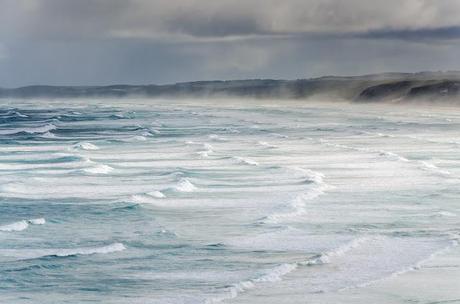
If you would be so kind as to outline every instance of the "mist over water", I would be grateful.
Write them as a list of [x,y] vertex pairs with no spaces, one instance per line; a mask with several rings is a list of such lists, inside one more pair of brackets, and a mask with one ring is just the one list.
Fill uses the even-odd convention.
[[[0,109],[0,302],[11,303],[314,303],[388,303],[454,301],[459,299],[460,253],[458,247],[460,207],[458,203],[460,179],[460,112],[454,108],[328,103],[238,100],[220,101],[188,101],[136,99],[112,100],[56,100],[2,101]],[[413,286],[432,286],[422,290]]]

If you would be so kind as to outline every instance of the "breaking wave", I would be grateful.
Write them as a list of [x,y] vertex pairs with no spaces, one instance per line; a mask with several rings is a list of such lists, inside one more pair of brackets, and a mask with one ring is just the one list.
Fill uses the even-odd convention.
[[259,166],[259,163],[251,159],[240,157],[233,157],[234,159],[240,163],[252,166]]
[[99,150],[99,147],[91,143],[87,142],[84,142],[80,143],[74,146],[77,148],[85,150]]
[[344,255],[351,250],[370,240],[368,237],[361,237],[353,240],[335,249],[313,257],[304,261],[291,263],[285,263],[268,270],[260,276],[253,279],[238,282],[229,287],[227,293],[219,297],[217,297],[206,300],[206,304],[220,303],[226,300],[229,300],[237,297],[241,293],[257,287],[257,284],[271,282],[277,282],[282,280],[284,276],[292,272],[301,266],[309,266],[329,263],[334,257],[338,257]]
[[151,192],[147,192],[146,194],[152,197],[157,198],[165,198],[165,196],[163,192],[159,191],[153,191]]
[[181,192],[192,192],[198,189],[197,188],[197,187],[188,180],[189,179],[182,178],[177,184],[174,188],[176,191]]
[[301,172],[305,175],[305,179],[310,182],[309,189],[305,192],[299,194],[293,199],[289,201],[287,205],[283,206],[285,210],[287,208],[288,210],[276,212],[269,215],[262,219],[262,223],[278,223],[287,220],[291,220],[307,213],[306,203],[324,194],[326,190],[330,189],[332,187],[324,182],[324,176],[322,173],[314,171],[307,169],[297,167],[289,168],[289,169]]
[[83,169],[84,172],[91,174],[108,174],[114,170],[113,168],[107,165],[103,164],[97,164],[95,166]]
[[51,124],[47,124],[42,126],[37,127],[23,128],[16,128],[12,129],[0,130],[0,135],[11,135],[24,133],[29,134],[39,134],[46,133],[57,128],[55,125]]
[[63,249],[1,249],[0,252],[0,256],[12,257],[23,260],[26,259],[34,259],[46,257],[64,257],[81,255],[104,254],[119,252],[124,250],[127,248],[121,243],[114,243],[105,246],[97,247],[86,247]]
[[3,232],[15,232],[22,231],[28,228],[29,224],[36,225],[42,225],[46,223],[46,220],[43,218],[35,218],[37,219],[22,220],[12,223],[0,226],[0,231]]

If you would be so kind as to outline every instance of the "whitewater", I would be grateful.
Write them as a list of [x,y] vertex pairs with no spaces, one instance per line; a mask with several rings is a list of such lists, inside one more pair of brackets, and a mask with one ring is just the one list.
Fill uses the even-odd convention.
[[361,104],[274,100],[162,100],[140,99],[30,100],[0,99],[0,303],[166,303],[170,304],[229,303],[460,303],[460,223],[460,109],[441,105]]

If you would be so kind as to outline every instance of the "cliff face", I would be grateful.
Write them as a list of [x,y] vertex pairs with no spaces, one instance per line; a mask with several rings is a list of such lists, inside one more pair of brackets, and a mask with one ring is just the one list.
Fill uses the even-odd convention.
[[286,80],[255,79],[251,80],[219,81],[205,81],[182,83],[167,85],[123,85],[101,86],[30,86],[11,89],[0,89],[0,97],[7,98],[74,98],[97,97],[151,97],[192,98],[228,96],[233,97],[268,98],[283,98],[304,99],[315,96],[321,95],[333,98],[347,99],[360,102],[369,102],[399,100],[399,101],[420,99],[429,100],[460,100],[460,72],[426,72],[413,74],[403,73],[391,73],[351,77],[335,77],[331,76],[312,79]]

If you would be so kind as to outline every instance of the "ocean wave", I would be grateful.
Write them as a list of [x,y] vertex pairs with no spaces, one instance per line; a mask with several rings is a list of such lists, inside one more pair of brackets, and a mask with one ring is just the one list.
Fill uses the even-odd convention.
[[146,194],[152,197],[157,198],[165,198],[165,196],[163,192],[159,191],[150,191],[152,192],[147,192]]
[[304,178],[312,184],[306,191],[297,195],[293,199],[288,202],[288,204],[283,206],[287,210],[275,212],[265,217],[260,221],[263,223],[278,223],[287,220],[291,220],[295,218],[303,215],[307,213],[307,209],[306,202],[314,199],[324,194],[327,190],[331,189],[331,186],[324,182],[324,176],[322,173],[311,170],[298,167],[287,168],[289,169],[298,171],[304,174]]
[[47,124],[45,125],[36,127],[24,128],[18,128],[10,129],[0,130],[0,135],[11,135],[24,133],[29,134],[39,134],[46,133],[57,128],[54,124]]
[[126,140],[128,141],[145,141],[148,139],[145,136],[141,135],[138,135],[131,137]]
[[[400,161],[405,162],[410,162],[410,160],[396,153],[389,151],[381,150],[377,150],[379,151],[375,151],[380,154],[379,155],[387,157],[392,160]],[[370,152],[374,152],[371,150],[367,151]]]
[[322,264],[326,264],[330,263],[332,258],[341,256],[345,255],[349,251],[358,247],[364,243],[373,240],[378,239],[378,237],[360,237],[353,240],[335,249],[321,254],[315,257],[306,260],[297,264],[304,266],[309,266]]
[[258,141],[257,143],[262,146],[266,147],[267,148],[277,148],[277,146],[264,141]]
[[210,154],[214,153],[214,151],[210,149],[202,151],[199,151],[195,153],[201,157],[208,158]]
[[451,173],[449,171],[441,169],[434,164],[426,161],[418,161],[419,165],[420,163],[421,168],[434,173],[447,176],[451,175]]
[[12,110],[5,113],[1,113],[0,115],[2,119],[7,118],[18,118],[16,117],[23,118],[28,118],[29,116],[20,112],[15,110]]
[[457,214],[452,212],[446,211],[439,211],[432,215],[434,217],[457,217]]
[[13,223],[1,226],[0,227],[0,231],[5,232],[13,232],[22,231],[28,228],[29,225],[27,221],[26,220],[22,220]]
[[42,225],[46,223],[46,220],[43,218],[35,218],[37,219],[22,220],[12,223],[0,226],[0,231],[3,232],[17,232],[22,231],[28,228],[29,224],[36,225]]
[[114,170],[113,168],[107,165],[103,164],[97,164],[97,165],[83,169],[84,172],[92,174],[108,174]]
[[209,138],[210,139],[214,141],[227,141],[227,139],[221,137],[215,134],[212,134],[208,136]]
[[446,246],[440,249],[433,252],[426,257],[416,262],[411,265],[395,271],[390,273],[387,275],[380,278],[349,286],[339,289],[339,291],[343,291],[356,288],[360,288],[372,285],[377,283],[388,279],[397,277],[406,273],[418,270],[422,268],[424,264],[425,264],[437,257],[448,252],[459,245],[459,241],[457,235],[450,237],[450,243]]
[[155,204],[156,200],[154,197],[146,194],[135,194],[137,195],[132,195],[130,198],[131,201],[140,204]]
[[104,254],[119,252],[124,250],[127,248],[121,243],[114,243],[105,246],[97,247],[81,247],[77,248],[35,249],[0,249],[0,256],[13,257],[21,260],[28,259],[34,259],[46,257],[63,257],[83,255]]
[[235,157],[232,158],[234,159],[240,163],[253,166],[259,166],[259,163],[251,159],[240,157],[235,156]]
[[48,139],[52,139],[56,138],[56,135],[51,132],[47,132],[42,134],[41,135],[40,137]]
[[280,138],[289,138],[289,136],[287,135],[285,135],[277,133],[271,133],[272,136]]
[[362,133],[367,135],[379,137],[388,138],[394,138],[397,136],[395,135],[385,133],[377,132],[371,132],[363,131]]
[[87,142],[83,142],[75,145],[74,147],[77,148],[84,150],[99,150],[99,147],[91,143]]
[[176,186],[174,188],[176,191],[181,192],[192,192],[196,190],[197,190],[196,186],[189,181],[188,179],[183,178],[181,179],[180,179]]
[[28,222],[34,225],[44,225],[46,222],[47,221],[43,218],[37,218],[33,219],[29,219]]

